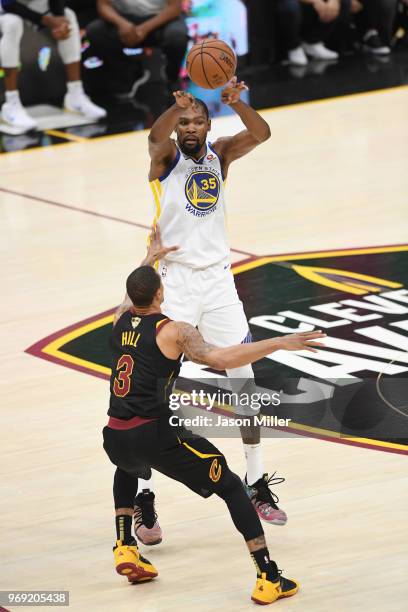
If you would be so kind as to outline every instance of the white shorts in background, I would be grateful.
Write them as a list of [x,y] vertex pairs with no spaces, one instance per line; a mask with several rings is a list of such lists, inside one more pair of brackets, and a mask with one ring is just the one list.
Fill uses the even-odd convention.
[[229,260],[227,259],[219,263],[203,269],[196,269],[178,263],[162,261],[159,265],[158,271],[161,276],[164,287],[164,301],[162,305],[162,312],[173,320],[187,322],[197,327],[206,341],[217,346],[222,347],[249,341],[249,327],[242,303],[238,296]]

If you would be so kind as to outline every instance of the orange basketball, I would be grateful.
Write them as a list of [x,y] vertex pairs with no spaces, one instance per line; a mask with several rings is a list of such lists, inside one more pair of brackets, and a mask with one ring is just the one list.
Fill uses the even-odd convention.
[[189,76],[194,83],[203,88],[208,89],[215,89],[224,85],[234,76],[237,62],[235,54],[231,47],[221,40],[215,39],[208,39],[194,45],[189,52],[186,59],[186,66]]

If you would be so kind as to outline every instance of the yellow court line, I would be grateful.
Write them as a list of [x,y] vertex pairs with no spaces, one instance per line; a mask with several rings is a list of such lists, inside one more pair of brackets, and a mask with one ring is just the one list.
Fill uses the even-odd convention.
[[[81,366],[90,370],[110,376],[111,369],[71,355],[60,350],[61,346],[76,338],[105,325],[113,321],[113,314],[101,318],[91,323],[81,326],[70,332],[61,336],[42,349],[42,352],[72,364]],[[343,436],[338,432],[300,424],[292,421],[288,430],[302,431],[313,433],[317,435],[342,440],[350,440],[362,444],[400,450],[407,450],[407,446],[400,444],[350,436]],[[207,455],[203,454],[184,443],[187,448],[202,458],[215,457],[220,455]],[[231,406],[215,402],[216,407],[228,412],[233,413]],[[189,394],[176,388],[175,392],[181,392]]]
[[257,112],[275,112],[282,109],[286,110],[295,107],[324,104],[340,100],[354,98],[352,99],[359,98],[401,90],[408,90],[408,85],[404,84],[387,88],[383,88],[370,91],[358,92],[342,95],[335,96],[314,100],[305,101],[269,108],[261,109]]
[[[408,90],[408,85],[400,85],[392,87],[375,90],[364,92],[359,92],[331,97],[317,100],[306,101],[279,106],[260,109],[258,109],[258,112],[263,113],[275,112],[289,109],[293,107],[295,108],[308,105],[330,103],[330,102],[339,100],[367,96],[372,96],[400,90]],[[85,139],[80,142],[85,142],[92,143],[98,141],[115,138],[119,138],[143,132],[149,132],[151,128],[146,128],[142,130],[133,130],[116,134],[112,134],[104,135],[93,138]],[[30,153],[34,151],[44,150],[49,147],[38,146],[27,149],[24,149],[20,151],[0,152],[0,155],[16,155],[24,153]],[[70,142],[66,142],[55,145],[54,146],[62,147],[71,144]]]
[[300,260],[307,259],[313,259],[323,257],[338,257],[352,255],[357,255],[394,252],[408,251],[408,245],[401,245],[399,246],[377,247],[371,247],[363,248],[327,251],[307,252],[303,254],[290,254],[266,257],[262,257],[232,268],[234,275],[272,262]]
[[111,369],[89,361],[71,355],[60,350],[61,346],[85,334],[109,323],[113,322],[114,315],[112,314],[77,328],[68,333],[61,336],[43,348],[42,352],[72,364],[81,366],[94,371],[110,376],[111,372]]
[[[292,421],[287,428],[284,428],[284,431],[289,430],[289,433],[292,429],[294,430],[308,432],[322,436],[342,440],[350,440],[362,444],[407,451],[408,446],[389,442],[384,442],[376,440],[351,436],[342,435],[338,432],[305,425]],[[219,403],[215,401],[214,406],[232,414],[235,414],[233,408],[229,405]],[[191,397],[190,393],[175,388],[173,392],[186,394]]]
[[[79,136],[58,130],[54,130],[50,129],[51,130],[45,130],[45,133],[48,135],[64,139],[69,141],[80,142],[80,143],[89,141],[89,139],[84,137]],[[68,143],[63,143],[66,144]]]

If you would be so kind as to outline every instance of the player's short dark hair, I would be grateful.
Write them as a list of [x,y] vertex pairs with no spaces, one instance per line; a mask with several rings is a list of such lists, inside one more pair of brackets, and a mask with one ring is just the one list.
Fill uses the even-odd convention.
[[160,277],[153,267],[145,265],[134,270],[127,278],[126,285],[127,293],[134,306],[147,307],[151,305],[157,291],[160,287],[161,282]]
[[201,106],[204,111],[205,114],[208,122],[209,118],[210,120],[209,110],[206,104],[203,100],[199,98],[195,98],[195,102]]

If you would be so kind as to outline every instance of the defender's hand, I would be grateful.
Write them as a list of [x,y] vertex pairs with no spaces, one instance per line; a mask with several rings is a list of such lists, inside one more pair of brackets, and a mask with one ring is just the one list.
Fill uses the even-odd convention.
[[149,236],[147,253],[145,258],[140,265],[148,265],[153,266],[155,262],[165,257],[169,252],[174,251],[179,249],[179,246],[163,247],[161,239],[160,229],[157,224],[154,228],[153,226]]
[[224,104],[229,105],[233,104],[239,101],[240,99],[241,92],[248,89],[244,81],[237,82],[237,78],[235,75],[231,80],[221,92],[221,100]]
[[175,103],[179,108],[186,109],[195,108],[197,104],[193,95],[189,93],[180,90],[173,92],[175,99]]
[[299,350],[308,350],[312,352],[318,352],[314,347],[324,347],[324,345],[318,342],[313,341],[317,338],[323,338],[327,335],[319,330],[312,332],[306,332],[296,333],[284,336],[279,339],[281,346],[281,350],[288,350],[292,351]]

